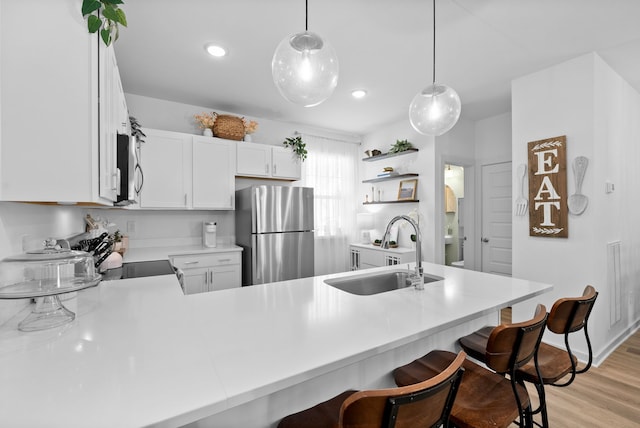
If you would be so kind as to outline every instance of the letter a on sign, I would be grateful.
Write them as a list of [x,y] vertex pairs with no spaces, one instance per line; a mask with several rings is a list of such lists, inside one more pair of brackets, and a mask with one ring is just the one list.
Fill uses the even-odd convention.
[[529,209],[530,236],[553,237],[568,237],[567,181],[566,176],[566,135],[528,143],[528,157]]

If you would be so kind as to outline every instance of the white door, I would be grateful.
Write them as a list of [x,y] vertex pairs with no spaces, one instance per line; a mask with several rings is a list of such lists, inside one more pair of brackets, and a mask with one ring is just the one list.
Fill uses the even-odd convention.
[[235,142],[207,137],[193,137],[193,153],[192,157],[193,167],[193,197],[192,204],[193,208],[230,210],[234,208],[235,170]]
[[191,193],[189,176],[190,172],[190,159],[191,136],[167,131],[151,130],[144,129],[146,140],[141,149],[141,163],[144,173],[144,184],[141,194],[141,208],[183,208],[188,206],[187,196]]
[[298,157],[291,149],[282,147],[272,147],[272,176],[278,178],[287,178],[300,180],[301,176],[301,162]]
[[482,229],[481,238],[482,272],[492,273],[511,276],[512,270],[512,170],[510,162],[482,166]]
[[261,144],[244,142],[238,142],[237,147],[237,174],[242,175],[264,177],[270,176],[271,157],[270,146]]

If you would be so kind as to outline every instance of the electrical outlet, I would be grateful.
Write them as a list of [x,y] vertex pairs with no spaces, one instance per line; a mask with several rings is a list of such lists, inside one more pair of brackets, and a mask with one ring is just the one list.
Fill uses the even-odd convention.
[[136,222],[132,220],[128,221],[127,222],[127,233],[132,234],[134,234],[136,231]]

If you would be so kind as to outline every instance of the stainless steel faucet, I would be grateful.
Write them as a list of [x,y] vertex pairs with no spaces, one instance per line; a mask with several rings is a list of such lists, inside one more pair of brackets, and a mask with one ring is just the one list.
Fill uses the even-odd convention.
[[406,215],[400,215],[391,219],[386,228],[381,244],[381,248],[389,248],[389,237],[391,228],[397,221],[401,220],[405,220],[411,224],[415,231],[416,241],[416,262],[415,273],[422,278],[423,276],[423,270],[421,260],[421,249],[420,234],[419,227],[413,219]]

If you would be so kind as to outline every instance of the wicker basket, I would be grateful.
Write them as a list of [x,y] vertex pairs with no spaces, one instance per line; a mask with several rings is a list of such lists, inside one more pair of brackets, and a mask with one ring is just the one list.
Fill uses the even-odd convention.
[[225,139],[234,140],[242,140],[245,135],[244,121],[240,117],[229,115],[216,115],[213,127],[214,136]]

